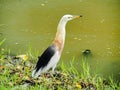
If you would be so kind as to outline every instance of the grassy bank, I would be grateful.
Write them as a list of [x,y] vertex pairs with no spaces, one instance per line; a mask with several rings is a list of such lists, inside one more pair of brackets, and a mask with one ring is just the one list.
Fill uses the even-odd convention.
[[[78,72],[76,68],[74,66],[74,57],[73,60],[68,63],[70,63],[70,67],[67,67],[64,62],[59,66],[56,69],[55,74],[51,74],[51,69],[50,71],[46,73],[41,75],[39,78],[35,79],[31,77],[31,72],[33,69],[35,65],[36,60],[37,62],[38,51],[35,50],[33,54],[32,49],[30,46],[28,50],[24,55],[15,55],[13,56],[11,55],[9,50],[6,50],[2,48],[0,48],[0,90],[49,90],[47,89],[52,90],[120,90],[120,83],[116,82],[110,77],[109,76],[109,80],[107,80],[101,76],[100,76],[96,74],[91,74],[91,70],[88,63],[83,60],[82,61],[82,65],[81,63],[80,67],[82,71],[80,72]],[[1,46],[2,44],[5,41],[2,41]]]

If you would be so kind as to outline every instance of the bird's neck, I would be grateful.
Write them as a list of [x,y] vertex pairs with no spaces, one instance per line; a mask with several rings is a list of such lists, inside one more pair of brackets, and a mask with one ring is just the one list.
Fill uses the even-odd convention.
[[61,53],[64,46],[65,38],[66,32],[65,28],[66,26],[66,22],[64,22],[60,21],[58,25],[57,30],[56,36],[53,43],[54,44],[58,47],[58,49],[60,52]]

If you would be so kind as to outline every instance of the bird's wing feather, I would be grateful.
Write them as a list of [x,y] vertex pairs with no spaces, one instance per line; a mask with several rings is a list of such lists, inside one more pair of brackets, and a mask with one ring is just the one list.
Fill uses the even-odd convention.
[[55,47],[56,46],[52,45],[48,47],[43,53],[39,58],[38,56],[38,61],[36,67],[35,66],[36,72],[39,71],[40,67],[42,69],[43,68],[47,65],[52,57],[53,55],[54,57],[55,51]]

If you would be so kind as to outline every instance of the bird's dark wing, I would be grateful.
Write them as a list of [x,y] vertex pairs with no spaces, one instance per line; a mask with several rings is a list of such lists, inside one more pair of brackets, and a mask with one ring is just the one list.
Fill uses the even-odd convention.
[[44,67],[49,63],[50,59],[54,56],[55,52],[55,47],[56,46],[52,45],[48,47],[43,53],[39,58],[38,56],[38,61],[36,67],[35,66],[36,72],[40,70],[39,69]]

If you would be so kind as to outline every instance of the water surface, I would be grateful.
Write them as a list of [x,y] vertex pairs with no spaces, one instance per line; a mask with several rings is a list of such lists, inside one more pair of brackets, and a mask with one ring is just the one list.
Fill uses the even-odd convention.
[[98,73],[105,75],[113,75],[115,78],[120,79],[120,25],[120,9],[119,4],[120,6],[120,0],[63,0],[28,0],[0,0],[0,37],[2,38],[6,38],[6,43],[5,41],[4,47],[6,47],[10,49],[12,53],[23,53],[26,51],[29,44],[34,48],[38,49],[40,52],[40,54],[50,45],[55,36],[57,25],[61,17],[65,14],[74,14],[78,15],[82,14],[83,18],[75,20],[69,22],[66,27],[67,31],[65,46],[62,54],[60,62],[63,62],[67,64],[68,61],[72,60],[73,57],[75,57],[75,65],[78,69],[80,72],[80,68],[82,57],[83,59],[83,55],[82,53],[87,49],[91,50],[91,55],[87,57],[86,58],[86,59],[90,64],[93,69],[94,70]]

